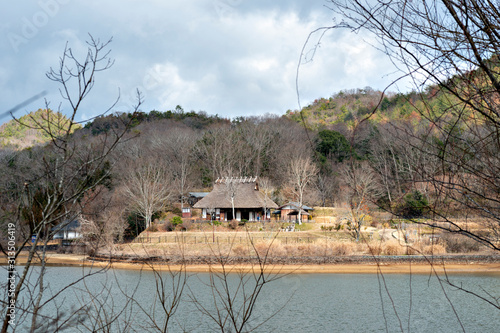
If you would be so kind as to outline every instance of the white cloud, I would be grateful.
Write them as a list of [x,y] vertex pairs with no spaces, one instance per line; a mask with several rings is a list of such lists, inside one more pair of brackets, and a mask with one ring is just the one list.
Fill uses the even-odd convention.
[[[0,110],[5,109],[43,90],[49,90],[48,97],[56,107],[60,100],[56,86],[47,81],[43,74],[52,66],[56,66],[66,42],[79,54],[84,54],[88,33],[103,39],[113,37],[111,56],[117,60],[112,69],[97,76],[95,89],[84,105],[84,113],[89,116],[97,115],[110,105],[120,89],[122,98],[116,110],[129,111],[134,102],[136,88],[144,93],[145,101],[143,111],[171,109],[180,104],[187,110],[203,110],[225,116],[260,114],[270,112],[283,114],[287,109],[296,109],[295,74],[301,48],[308,34],[318,27],[330,24],[332,13],[324,7],[322,0],[306,2],[302,1],[200,0],[194,1],[126,0],[118,2],[90,0],[83,3],[72,1],[60,6],[57,13],[15,52],[6,40],[0,41],[0,64],[10,72],[10,80],[0,79]],[[300,90],[304,103],[316,98],[329,95],[341,89],[369,86],[381,89],[388,80],[382,76],[392,71],[390,63],[372,47],[363,42],[362,37],[345,31],[333,31],[326,35],[313,62],[302,66],[300,73]],[[21,30],[23,17],[31,17],[40,10],[40,6],[13,5],[0,15],[1,24],[16,32]],[[27,107],[26,111],[41,107],[42,100]]]

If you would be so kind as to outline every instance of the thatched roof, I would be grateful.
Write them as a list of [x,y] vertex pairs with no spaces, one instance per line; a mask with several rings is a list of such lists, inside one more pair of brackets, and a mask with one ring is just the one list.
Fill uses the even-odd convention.
[[[295,202],[289,202],[279,207],[279,209],[282,209],[288,206],[289,206],[293,209],[298,210],[300,206],[299,203]],[[303,210],[309,211],[310,210],[314,210],[314,208],[307,206],[304,203],[301,208]]]
[[234,193],[234,207],[236,208],[278,208],[277,204],[270,199],[266,197],[263,193],[259,191],[257,177],[246,178],[225,178],[217,179],[211,192],[193,206],[195,208],[232,208],[231,201],[231,193]]

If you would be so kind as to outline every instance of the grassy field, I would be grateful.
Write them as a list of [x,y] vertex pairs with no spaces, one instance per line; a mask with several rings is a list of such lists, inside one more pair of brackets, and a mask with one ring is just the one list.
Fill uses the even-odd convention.
[[[389,221],[388,217],[382,214],[375,216],[372,223],[362,227],[361,240],[356,243],[352,233],[345,229],[336,230],[340,223],[345,220],[346,210],[337,208],[316,208],[314,217],[315,222],[295,226],[295,232],[285,232],[284,228],[291,224],[280,222],[268,222],[264,223],[250,222],[233,230],[227,222],[219,225],[211,225],[207,223],[187,223],[183,232],[180,228],[171,232],[144,232],[132,242],[116,246],[117,253],[153,256],[211,256],[215,255],[238,256],[253,256],[257,254],[279,257],[369,255],[400,255],[462,253],[485,253],[489,252],[465,236],[436,233],[435,229],[401,220]],[[461,222],[463,227],[472,230],[483,230],[482,222]],[[161,230],[160,226],[153,230]]]

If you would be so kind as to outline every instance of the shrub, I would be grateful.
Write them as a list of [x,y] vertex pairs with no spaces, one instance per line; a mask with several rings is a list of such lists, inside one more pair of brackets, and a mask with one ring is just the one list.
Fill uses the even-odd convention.
[[423,251],[422,247],[416,244],[412,246],[406,246],[406,254],[409,255],[419,255],[423,253]]
[[383,248],[383,252],[387,255],[402,255],[406,254],[406,248],[400,244],[397,240],[392,240],[385,242]]
[[158,230],[157,224],[153,223],[146,229],[146,231],[151,232],[157,232]]
[[379,242],[373,242],[369,244],[368,243],[368,248],[369,254],[374,255],[381,255],[383,251],[383,248],[381,243]]
[[333,255],[344,256],[351,255],[354,251],[353,245],[354,247],[355,245],[355,244],[344,242],[337,242],[339,243],[334,243],[332,247],[332,251]]
[[267,242],[259,242],[254,244],[254,248],[260,257],[266,256],[266,254],[270,255],[271,253],[271,249],[269,248],[273,245],[271,243]]
[[408,218],[422,217],[424,215],[428,212],[428,206],[429,206],[427,198],[423,194],[416,190],[406,195],[405,195],[402,201],[394,207],[394,212],[396,215]]
[[238,221],[236,220],[231,220],[228,224],[229,228],[233,229],[233,230],[237,229],[238,225]]
[[193,229],[193,222],[190,220],[186,220],[182,222],[182,228],[185,230],[189,230]]
[[182,218],[178,216],[175,216],[171,218],[170,221],[174,227],[183,223]]
[[443,245],[439,244],[434,244],[436,245],[429,245],[424,247],[423,249],[423,253],[427,255],[438,255],[447,254],[446,249]]
[[165,232],[169,232],[174,230],[175,229],[174,225],[170,222],[168,222],[158,225],[159,232],[160,231]]
[[246,256],[248,254],[247,247],[241,244],[238,244],[232,248],[233,253],[238,256]]
[[442,236],[445,248],[448,253],[464,253],[475,252],[479,251],[480,247],[480,243],[466,236],[458,234],[447,233]]

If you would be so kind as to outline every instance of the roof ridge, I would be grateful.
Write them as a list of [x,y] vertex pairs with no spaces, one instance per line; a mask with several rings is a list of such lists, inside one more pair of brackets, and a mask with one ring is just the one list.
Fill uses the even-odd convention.
[[239,176],[241,177],[218,177],[215,181],[214,183],[216,184],[231,183],[252,183],[257,182],[258,176],[252,176],[254,177],[248,176],[243,177]]

